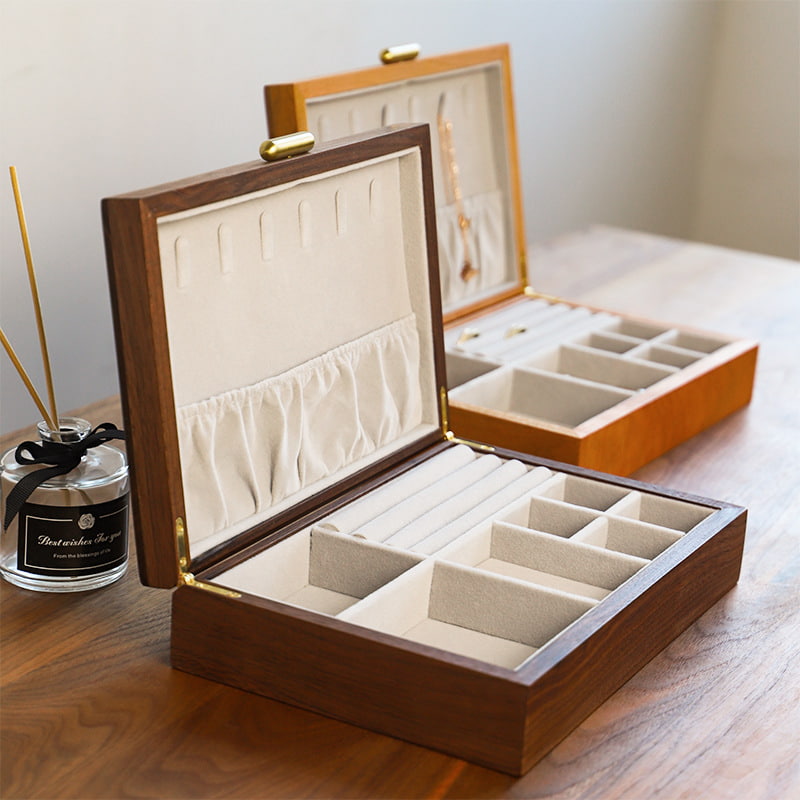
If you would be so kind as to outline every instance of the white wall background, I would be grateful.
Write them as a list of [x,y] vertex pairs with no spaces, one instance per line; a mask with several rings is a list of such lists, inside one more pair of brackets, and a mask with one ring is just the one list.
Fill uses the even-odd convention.
[[[301,0],[291,3],[268,0],[4,0],[0,5],[0,165],[0,321],[44,396],[44,385],[7,167],[15,163],[19,172],[41,292],[59,406],[66,410],[118,392],[99,205],[102,197],[257,158],[257,149],[266,132],[261,90],[265,82],[291,81],[374,64],[382,46],[418,40],[428,55],[504,41],[511,44],[529,241],[540,240],[596,222],[798,257],[800,133],[798,129],[798,0],[402,0]],[[4,354],[0,356],[0,433],[34,422],[38,415]]]
[[800,2],[792,0],[785,2],[725,2],[715,30],[699,161],[694,212],[690,235],[704,241],[795,258],[800,257],[800,190],[798,180],[800,169],[800,51],[797,46],[800,29]]

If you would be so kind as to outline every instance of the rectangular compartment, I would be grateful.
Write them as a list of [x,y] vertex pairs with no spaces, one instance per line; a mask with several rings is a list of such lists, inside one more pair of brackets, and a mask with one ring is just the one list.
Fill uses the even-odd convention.
[[727,343],[726,340],[711,334],[700,334],[692,332],[677,330],[671,330],[663,336],[659,338],[658,343],[671,345],[675,347],[700,353],[707,354],[713,353],[721,348]]
[[714,511],[710,508],[696,503],[686,503],[677,499],[660,497],[640,492],[631,492],[614,505],[608,509],[610,513],[685,532],[690,530],[704,520]]
[[678,368],[684,368],[700,360],[701,356],[696,352],[662,344],[645,344],[627,351],[626,355],[631,355],[652,362],[659,363]]
[[558,474],[542,485],[536,492],[537,496],[560,501],[573,505],[604,511],[619,503],[630,496],[630,492],[622,487],[602,483],[589,479],[570,475]]
[[645,340],[649,340],[662,335],[670,330],[669,326],[620,317],[608,330],[624,336]]
[[602,516],[585,528],[575,534],[574,540],[643,559],[651,560],[655,558],[680,539],[682,534],[672,529],[629,519],[617,518],[610,516]]
[[477,407],[490,407],[499,412],[539,419],[564,426],[573,427],[610,408],[631,395],[629,391],[613,388],[566,376],[515,368],[503,368],[487,374],[467,384],[462,385],[452,392],[453,401]]
[[677,369],[659,366],[638,359],[624,358],[611,354],[604,354],[591,349],[576,345],[563,345],[548,352],[520,362],[520,366],[546,370],[630,390],[637,390],[645,388],[675,373]]
[[[532,654],[596,604],[592,600],[575,596],[443,562],[432,561],[424,564],[340,617],[356,624],[453,653],[515,670]],[[509,614],[503,610],[512,608],[515,613]]]
[[460,563],[487,571],[595,600],[600,600],[627,580],[649,562],[647,560],[609,551],[508,523],[496,521],[468,534],[439,554],[441,559]]
[[627,353],[643,344],[641,339],[604,331],[594,332],[589,335],[575,339],[576,344],[583,345],[600,350],[621,354]]
[[451,389],[474,379],[498,368],[499,364],[479,357],[462,355],[458,353],[448,352],[446,358],[448,385]]
[[[513,516],[504,517],[507,521],[542,532],[566,538],[571,538],[587,527],[592,525],[601,518],[598,512],[592,509],[535,495],[528,500],[527,507],[515,508]],[[524,515],[519,516],[522,510]]]
[[335,615],[397,577],[421,560],[417,556],[319,529],[307,529],[280,542],[267,550],[220,574],[219,583],[235,590],[287,603],[326,614]]

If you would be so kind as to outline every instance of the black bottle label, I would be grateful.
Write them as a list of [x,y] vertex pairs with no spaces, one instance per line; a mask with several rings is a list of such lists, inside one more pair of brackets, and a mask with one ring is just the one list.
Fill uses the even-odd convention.
[[104,503],[70,507],[41,505],[32,503],[24,503],[19,513],[18,570],[34,574],[53,577],[83,577],[105,572],[125,562],[128,548],[127,524],[128,518],[128,493],[118,498]]

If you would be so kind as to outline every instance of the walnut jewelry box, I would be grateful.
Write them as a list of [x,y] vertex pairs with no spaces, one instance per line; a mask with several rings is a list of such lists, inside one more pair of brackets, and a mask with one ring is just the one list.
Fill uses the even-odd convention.
[[410,124],[330,143],[285,160],[255,162],[103,201],[103,217],[129,454],[140,572],[143,583],[173,591],[171,657],[176,668],[511,773],[521,775],[737,582],[745,534],[745,509],[462,439],[451,432],[448,411],[429,128]]
[[460,435],[624,476],[747,404],[751,398],[757,350],[755,343],[592,308],[537,293],[530,284],[526,266],[526,243],[508,46],[502,45],[422,59],[414,58],[419,49],[414,45],[383,51],[384,65],[295,83],[265,86],[265,98],[270,135],[278,136],[305,129],[323,141],[399,122],[429,123],[433,141],[433,160],[451,423]]

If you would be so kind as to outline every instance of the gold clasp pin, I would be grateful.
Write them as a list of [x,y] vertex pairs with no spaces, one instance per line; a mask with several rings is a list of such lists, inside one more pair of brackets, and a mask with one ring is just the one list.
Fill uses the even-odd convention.
[[266,161],[271,162],[310,151],[315,143],[314,135],[307,131],[303,131],[266,140],[261,145],[259,151],[261,158]]
[[510,326],[505,333],[504,337],[509,338],[527,332],[527,327],[523,324],[515,324]]
[[411,43],[403,45],[386,48],[380,52],[380,58],[381,62],[387,65],[403,61],[414,60],[420,53],[420,45],[416,43]]
[[478,337],[481,335],[480,331],[474,328],[466,327],[462,332],[458,338],[457,342],[457,346],[461,346],[470,340]]

